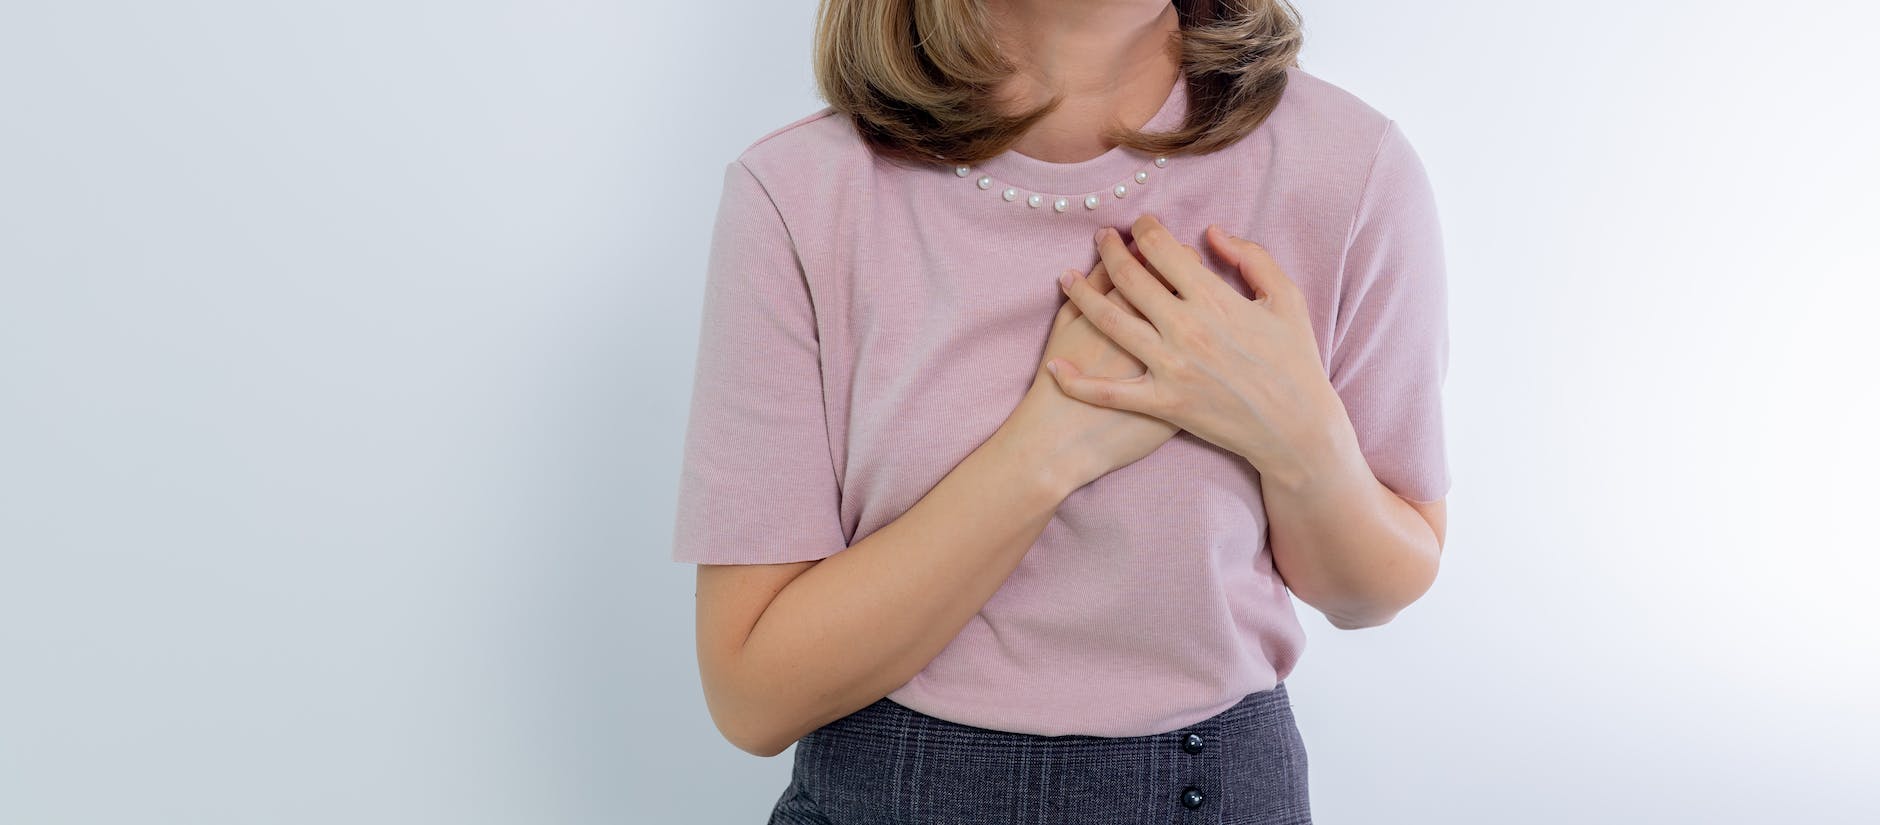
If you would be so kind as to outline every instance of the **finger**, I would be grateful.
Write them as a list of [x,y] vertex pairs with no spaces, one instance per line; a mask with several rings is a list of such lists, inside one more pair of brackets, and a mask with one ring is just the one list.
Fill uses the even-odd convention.
[[1053,358],[1047,362],[1046,367],[1066,395],[1094,405],[1155,415],[1160,407],[1155,395],[1152,374],[1147,372],[1128,378],[1107,378],[1091,376],[1083,373],[1066,358]]
[[1096,328],[1145,365],[1160,361],[1161,336],[1148,321],[1132,314],[1106,296],[1097,292],[1077,270],[1067,268],[1060,277],[1060,286]]
[[1221,279],[1201,264],[1197,255],[1182,243],[1153,215],[1144,212],[1132,225],[1132,239],[1145,260],[1168,282],[1181,297],[1195,297],[1210,286],[1219,286]]
[[1099,252],[1117,289],[1157,328],[1165,328],[1174,321],[1180,310],[1179,299],[1126,248],[1119,233],[1114,228],[1104,227],[1097,232],[1097,244]]
[[[1091,286],[1099,292],[1104,294],[1113,302],[1124,308],[1137,317],[1142,317],[1138,311],[1130,304],[1120,291],[1116,291],[1108,275],[1107,267],[1099,260],[1086,277]],[[1083,314],[1073,302],[1066,300],[1060,308],[1060,322],[1067,323],[1079,317]]]
[[1274,294],[1281,294],[1290,298],[1298,296],[1297,287],[1284,273],[1266,249],[1253,241],[1232,235],[1217,225],[1211,223],[1205,234],[1216,251],[1236,269],[1252,290],[1255,300],[1263,300]]
[[1139,262],[1143,263],[1145,269],[1160,282],[1164,289],[1173,293],[1175,287],[1163,280],[1159,272],[1145,261],[1142,254],[1132,239],[1124,242],[1124,248]]
[[[1107,269],[1099,260],[1086,277],[1092,287],[1102,294],[1111,295],[1113,287],[1108,276]],[[1067,297],[1060,310],[1066,323],[1082,315],[1082,311]]]
[[1059,305],[1050,328],[1054,333],[1075,319],[1080,312],[1072,301],[1067,299]]
[[1148,321],[1140,310],[1130,303],[1128,299],[1121,289],[1116,288],[1109,277],[1107,267],[1103,267],[1104,278],[1103,282],[1107,288],[1106,296],[1114,303],[1126,310],[1133,317]]
[[1102,293],[1109,294],[1114,287],[1109,275],[1107,266],[1099,259],[1088,275],[1089,282],[1093,288]]

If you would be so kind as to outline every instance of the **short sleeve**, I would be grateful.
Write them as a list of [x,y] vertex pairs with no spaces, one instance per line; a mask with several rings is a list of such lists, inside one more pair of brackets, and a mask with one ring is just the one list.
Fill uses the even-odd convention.
[[726,167],[706,265],[701,327],[690,409],[684,437],[671,559],[688,563],[776,563],[818,560],[845,548],[839,513],[839,497],[827,426],[816,323],[809,288],[783,220],[766,190],[743,163],[735,160]]
[[1338,311],[1342,333],[1334,341],[1329,377],[1352,422],[1362,453],[1378,480],[1407,500],[1426,502],[1444,498],[1452,484],[1445,449],[1442,391],[1448,364],[1447,293],[1444,250],[1434,194],[1421,161],[1395,121],[1387,123],[1360,198],[1347,246]]

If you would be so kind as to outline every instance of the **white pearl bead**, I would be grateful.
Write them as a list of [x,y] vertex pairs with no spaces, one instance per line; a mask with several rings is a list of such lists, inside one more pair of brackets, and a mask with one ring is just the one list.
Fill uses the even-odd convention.
[[1030,194],[1027,199],[1028,206],[1032,208],[1037,208],[1041,206],[1043,202],[1043,197],[1038,194]]
[[1002,193],[1002,197],[1005,201],[1010,202],[1016,200],[1018,192],[1015,188],[1011,188],[1007,187]]
[[1139,184],[1145,183],[1149,176],[1149,174],[1146,170],[1142,170],[1135,173],[1134,177],[1135,181]]
[[970,171],[970,167],[967,165],[957,165],[954,170],[957,177],[966,177]]
[[1164,156],[1159,156],[1154,159],[1154,162],[1157,167],[1165,167],[1168,158]]
[[1053,208],[1058,212],[1064,212],[1068,207],[1069,203],[1068,199],[1060,197],[1054,201]]
[[977,187],[983,190],[988,189],[992,186],[992,180],[990,176],[981,176],[977,181]]
[[1100,198],[1096,195],[1089,195],[1084,200],[1084,206],[1088,209],[1094,210],[1100,204]]
[[1120,199],[1126,196],[1127,190],[1126,185],[1118,184],[1113,191],[1115,197]]

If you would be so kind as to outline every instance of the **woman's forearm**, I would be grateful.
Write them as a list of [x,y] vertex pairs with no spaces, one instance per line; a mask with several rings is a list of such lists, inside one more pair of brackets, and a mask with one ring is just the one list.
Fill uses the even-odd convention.
[[1347,419],[1311,450],[1301,452],[1308,460],[1299,467],[1273,471],[1262,470],[1262,488],[1269,525],[1269,542],[1277,571],[1296,596],[1325,614],[1336,627],[1352,629],[1383,624],[1424,594],[1435,581],[1440,555],[1440,541],[1422,514],[1380,482],[1368,467]]
[[1003,428],[962,461],[902,516],[799,575],[781,590],[757,622],[734,661],[736,676],[728,681],[732,713],[746,722],[745,750],[772,756],[813,730],[868,705],[907,682],[944,649],[1008,578],[1078,481]]

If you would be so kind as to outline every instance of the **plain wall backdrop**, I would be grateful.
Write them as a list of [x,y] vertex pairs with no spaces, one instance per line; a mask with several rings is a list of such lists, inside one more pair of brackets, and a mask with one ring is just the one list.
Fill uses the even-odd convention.
[[[0,823],[760,823],[787,782],[791,753],[760,760],[724,742],[703,706],[693,648],[693,567],[667,561],[709,231],[723,165],[762,134],[821,107],[809,78],[813,0],[719,4],[613,2],[9,2],[0,20]],[[1880,329],[1874,14],[1857,2],[1647,2],[1604,5],[1303,0],[1306,67],[1401,122],[1438,192],[1450,264],[1453,355],[1445,397],[1455,482],[1442,576],[1432,591],[1386,627],[1340,632],[1301,602],[1311,640],[1289,684],[1310,756],[1315,814],[1322,823],[1879,822],[1880,611],[1875,605]]]

